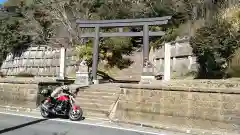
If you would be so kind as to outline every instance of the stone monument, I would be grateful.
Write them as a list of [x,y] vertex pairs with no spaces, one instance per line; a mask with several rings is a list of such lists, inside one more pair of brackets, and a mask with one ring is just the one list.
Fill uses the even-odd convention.
[[146,59],[147,60],[144,60],[143,66],[143,70],[140,83],[143,84],[151,84],[155,79],[154,73],[153,68],[154,70],[152,63]]
[[80,64],[79,63],[78,71],[76,73],[76,77],[75,84],[81,85],[83,86],[87,86],[91,84],[91,81],[90,76],[88,70],[87,62],[86,60],[82,60]]

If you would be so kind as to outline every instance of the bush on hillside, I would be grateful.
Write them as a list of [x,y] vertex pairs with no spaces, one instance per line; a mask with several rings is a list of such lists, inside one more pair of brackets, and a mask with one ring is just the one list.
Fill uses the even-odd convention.
[[[109,69],[116,67],[121,70],[122,69],[127,68],[133,63],[129,58],[123,57],[125,56],[130,56],[135,50],[135,49],[131,41],[131,38],[124,38],[118,37],[116,38],[106,38],[101,40],[99,47],[99,60],[103,62],[104,64],[104,68]],[[79,60],[85,59],[87,62],[87,64],[90,68],[92,64],[93,48],[93,43],[91,40],[85,44],[77,45],[76,49],[76,53]]]
[[230,62],[228,70],[228,74],[232,77],[240,77],[240,47],[239,50],[238,48],[236,52],[235,52],[233,57]]
[[229,62],[233,56],[233,55],[235,51],[240,45],[238,40],[240,39],[239,32],[233,31],[232,30],[232,25],[226,22],[220,21],[222,22],[218,21],[215,20],[215,21],[197,30],[196,34],[190,39],[190,43],[193,49],[193,53],[195,54],[197,58],[197,62],[199,63],[199,69],[198,78],[207,78],[211,79],[216,78],[221,78],[226,77],[227,73],[227,70],[229,66]]
[[4,75],[3,72],[0,71],[0,77],[2,77],[2,78],[6,76]]

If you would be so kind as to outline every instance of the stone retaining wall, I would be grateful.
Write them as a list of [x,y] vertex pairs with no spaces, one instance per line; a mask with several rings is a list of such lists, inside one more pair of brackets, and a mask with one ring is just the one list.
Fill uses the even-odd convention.
[[42,84],[43,83],[47,83],[56,84],[56,80],[55,82],[52,78],[22,78],[12,77],[10,78],[0,78],[0,105],[3,106],[23,107],[26,108],[36,108],[39,103],[38,102],[40,99],[38,92],[40,90],[44,87]]
[[197,88],[175,87],[166,87],[159,85],[144,85],[132,84],[130,85],[122,85],[121,87],[122,91],[116,110],[115,118],[124,121],[131,121],[164,122],[169,122],[170,117],[176,119],[171,123],[178,122],[177,119],[182,118],[217,121],[222,122],[226,122],[240,125],[240,89],[225,89]]
[[[15,76],[21,73],[27,73],[31,74],[35,76],[56,77],[59,75],[59,70],[60,66],[59,62],[60,56],[60,49],[58,48],[52,48],[48,46],[44,45],[37,46],[31,45],[30,47],[25,50],[19,50],[18,54],[14,56],[13,54],[9,54],[6,59],[1,66],[1,71],[4,75],[11,76]],[[66,76],[70,76],[75,74],[76,66],[76,58],[74,55],[74,51],[71,49],[67,49],[66,52]]]
[[14,84],[14,85],[10,83],[0,83],[0,104],[2,105],[15,106],[19,106],[23,107],[32,108],[36,107],[36,98],[38,86],[37,84]]

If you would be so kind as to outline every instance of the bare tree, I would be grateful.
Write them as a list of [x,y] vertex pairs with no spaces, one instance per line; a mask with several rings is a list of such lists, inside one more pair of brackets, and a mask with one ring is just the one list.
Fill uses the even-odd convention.
[[[90,12],[88,7],[90,7],[93,3],[95,1],[91,0],[39,0],[38,3],[43,6],[45,6],[48,11],[49,14],[53,17],[52,19],[57,23],[59,27],[58,27],[61,32],[58,31],[56,37],[61,37],[68,38],[70,45],[70,46],[74,46],[77,43],[81,41],[78,35],[79,35],[79,33],[76,22],[76,19],[87,19],[91,18],[92,14]],[[62,28],[64,28],[65,29],[61,31]]]

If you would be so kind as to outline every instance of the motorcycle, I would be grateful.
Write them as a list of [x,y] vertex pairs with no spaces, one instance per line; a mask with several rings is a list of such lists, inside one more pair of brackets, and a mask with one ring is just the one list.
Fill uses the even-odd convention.
[[50,118],[53,116],[63,116],[67,117],[71,120],[73,121],[77,121],[82,119],[83,112],[81,108],[75,104],[75,101],[74,94],[73,94],[69,92],[63,92],[67,94],[63,95],[62,95],[56,98],[53,98],[49,96],[46,96],[46,93],[50,93],[45,91],[47,90],[45,90],[41,93],[46,97],[45,99],[41,101],[40,110],[42,117],[46,118]]

